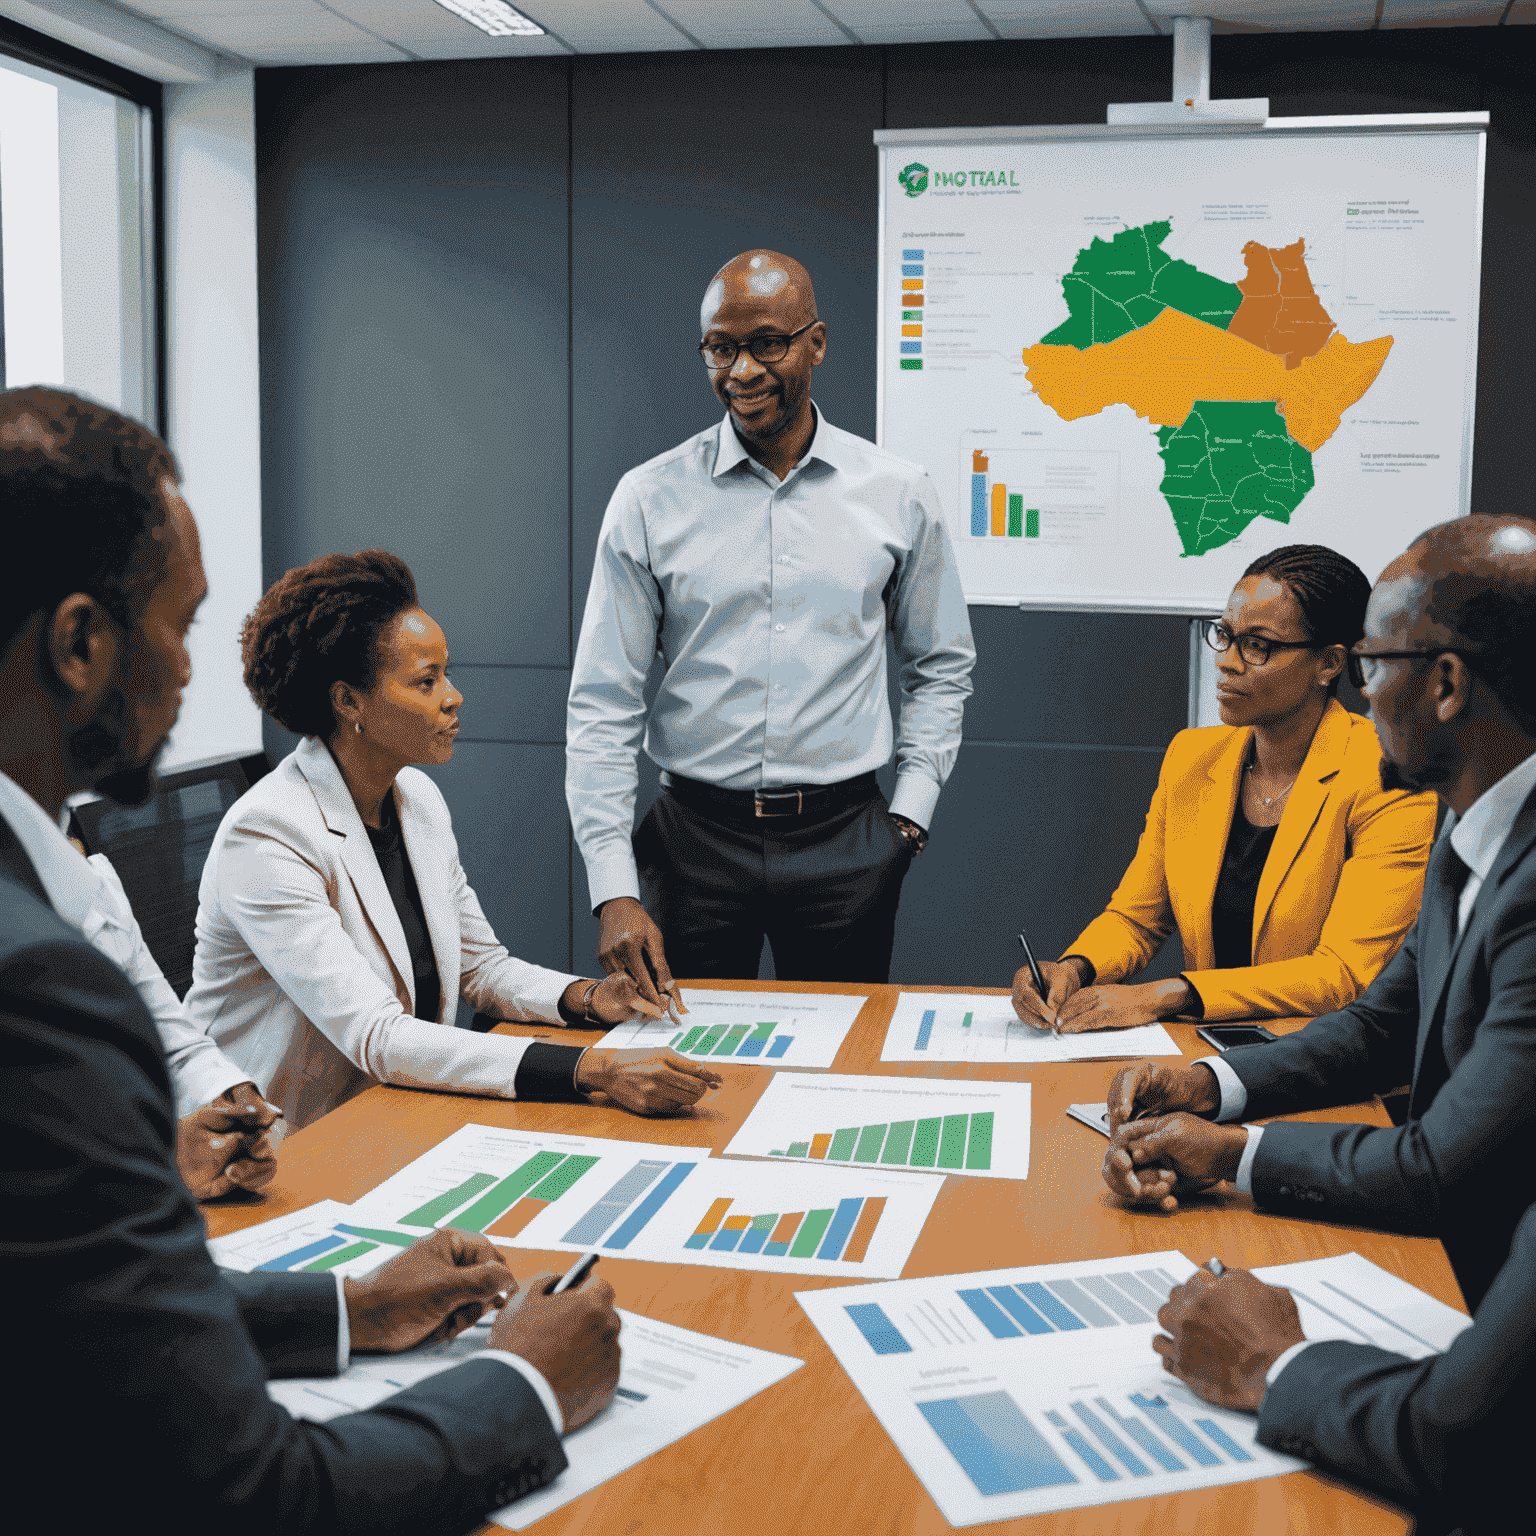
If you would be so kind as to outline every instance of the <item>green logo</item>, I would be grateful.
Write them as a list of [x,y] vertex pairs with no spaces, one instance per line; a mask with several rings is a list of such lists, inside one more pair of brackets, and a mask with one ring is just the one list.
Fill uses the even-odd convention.
[[909,197],[917,197],[927,189],[929,180],[929,171],[927,167],[914,161],[899,173],[898,179]]

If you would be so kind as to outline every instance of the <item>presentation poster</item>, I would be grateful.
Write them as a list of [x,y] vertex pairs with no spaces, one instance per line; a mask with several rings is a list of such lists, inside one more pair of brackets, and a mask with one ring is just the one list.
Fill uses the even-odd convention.
[[881,133],[880,443],[925,467],[939,490],[969,601],[1132,611],[1218,612],[1243,568],[1260,553],[1293,542],[1330,544],[1374,577],[1422,529],[1468,510],[1479,286],[1484,114],[1467,114],[1434,125],[1421,120],[1274,120],[1262,130],[1196,138],[1007,138]]

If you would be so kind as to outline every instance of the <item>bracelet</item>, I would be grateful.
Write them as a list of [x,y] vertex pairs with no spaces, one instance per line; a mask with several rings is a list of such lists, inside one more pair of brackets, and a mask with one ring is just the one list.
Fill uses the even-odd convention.
[[582,1016],[589,1022],[599,1023],[603,1022],[593,1014],[591,1007],[591,1000],[596,991],[601,984],[601,978],[590,983],[583,995],[581,1003]]

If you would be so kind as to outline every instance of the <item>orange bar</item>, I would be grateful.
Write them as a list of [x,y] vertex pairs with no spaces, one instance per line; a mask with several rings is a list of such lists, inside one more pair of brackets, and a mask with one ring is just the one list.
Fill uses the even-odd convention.
[[973,474],[986,474],[988,470],[988,456],[983,450],[973,450]]
[[867,1198],[847,1245],[841,1257],[846,1261],[859,1262],[865,1258],[868,1247],[886,1203],[886,1197]]
[[921,324],[904,324],[901,328],[901,335],[905,337],[920,337],[922,334],[922,328]]
[[700,1224],[695,1230],[693,1237],[711,1235],[716,1231],[725,1212],[732,1203],[730,1198],[720,1198],[713,1202]]
[[810,1147],[809,1156],[813,1159],[824,1159],[832,1139],[831,1133],[814,1134]]
[[996,536],[1005,536],[1006,530],[1007,497],[1005,485],[1001,483],[993,484],[991,495],[991,535]]
[[924,303],[924,295],[920,292],[906,292],[901,295],[902,307],[921,307]]
[[919,278],[902,279],[902,289],[905,291],[921,291],[923,287],[923,279]]
[[743,1231],[751,1225],[752,1216],[741,1215],[728,1218],[724,1221],[722,1231]]
[[485,1232],[488,1237],[512,1237],[517,1235],[542,1211],[547,1208],[549,1201],[524,1198],[517,1203],[502,1217]]
[[775,1243],[788,1243],[793,1237],[803,1219],[805,1213],[783,1214],[767,1241]]

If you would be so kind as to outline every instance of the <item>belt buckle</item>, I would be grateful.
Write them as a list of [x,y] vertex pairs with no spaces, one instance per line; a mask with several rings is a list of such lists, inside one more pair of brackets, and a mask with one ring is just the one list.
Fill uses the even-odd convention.
[[[776,792],[754,792],[754,801],[755,817],[759,819],[775,819],[803,814],[803,793],[799,790]],[[786,801],[793,797],[796,803],[794,810],[765,810],[765,803],[769,801]]]

